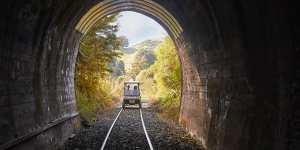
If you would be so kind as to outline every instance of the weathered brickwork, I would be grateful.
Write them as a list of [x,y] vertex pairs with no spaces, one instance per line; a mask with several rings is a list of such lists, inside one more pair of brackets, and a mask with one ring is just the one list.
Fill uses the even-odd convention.
[[[213,150],[282,150],[287,149],[294,150],[300,148],[299,123],[300,118],[299,91],[299,23],[292,20],[297,11],[290,2],[282,0],[266,1],[257,0],[245,1],[225,0],[221,1],[201,0],[154,0],[170,13],[178,22],[183,30],[179,37],[172,35],[177,46],[182,68],[182,95],[180,121],[183,126],[208,149]],[[0,134],[0,145],[10,142],[29,134],[39,131],[58,122],[60,123],[49,129],[18,145],[13,149],[53,149],[63,143],[72,132],[76,123],[76,106],[74,92],[74,68],[81,34],[75,30],[76,25],[86,12],[102,0],[48,0],[44,1],[34,0],[3,1],[0,6]],[[149,16],[162,23],[161,16]]]

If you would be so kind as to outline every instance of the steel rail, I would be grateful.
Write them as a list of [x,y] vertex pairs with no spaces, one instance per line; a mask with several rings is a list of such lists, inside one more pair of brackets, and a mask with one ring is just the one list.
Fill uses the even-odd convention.
[[111,132],[114,126],[120,115],[123,110],[124,109],[121,109],[113,122],[108,132],[107,133],[105,138],[103,142],[100,150],[104,150],[106,143]]
[[142,109],[140,109],[140,115],[142,123],[143,129],[147,139],[148,144],[150,148],[150,150],[154,150],[150,139],[147,132],[143,118],[142,111]]
[[[100,149],[100,150],[104,150],[106,144],[112,130],[114,126],[120,115],[124,109],[121,109],[118,114],[115,118],[108,132],[107,133],[105,138]],[[150,139],[146,129],[146,127],[143,119],[142,110],[143,109],[139,108],[139,111],[142,124],[143,130],[145,134],[150,150],[154,150]]]

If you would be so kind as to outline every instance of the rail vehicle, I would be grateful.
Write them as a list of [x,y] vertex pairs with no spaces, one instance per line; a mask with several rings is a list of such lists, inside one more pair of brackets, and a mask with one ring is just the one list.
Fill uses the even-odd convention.
[[140,109],[142,107],[141,100],[141,99],[140,82],[136,81],[126,81],[128,82],[124,82],[124,90],[123,97],[122,108],[124,109],[127,107],[125,106],[132,105],[138,105]]

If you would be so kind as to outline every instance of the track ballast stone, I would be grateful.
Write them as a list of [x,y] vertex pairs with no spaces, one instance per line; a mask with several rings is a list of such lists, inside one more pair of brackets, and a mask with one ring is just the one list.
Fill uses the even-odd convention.
[[185,129],[178,125],[177,124],[169,123],[161,119],[156,112],[155,109],[149,108],[145,109],[143,109],[143,115],[147,130],[154,148],[156,150],[204,150],[204,149],[199,142],[192,138],[185,130]]
[[[158,117],[157,113],[154,109],[150,108],[144,108],[143,111],[143,115],[146,127],[153,146],[155,150],[203,150],[202,146],[195,140],[181,127],[177,125],[169,123],[163,120]],[[140,118],[139,109],[125,109],[121,114],[112,131],[110,136],[107,141],[105,148],[105,150],[148,150],[149,148],[142,126]],[[87,129],[83,128],[76,132],[76,136],[66,142],[65,147],[66,150],[99,150],[106,135],[111,125],[117,114],[120,109],[114,109],[99,116],[99,119],[96,124]]]
[[112,131],[105,147],[105,149],[110,150],[133,150],[135,149],[148,150],[149,148],[145,134],[143,130],[142,123],[140,117],[139,109],[124,109],[124,110],[121,114]]
[[62,149],[69,150],[99,150],[105,137],[107,132],[112,124],[113,120],[119,111],[121,109],[112,109],[98,116],[97,122],[89,128],[82,128],[76,131],[75,133],[75,137],[72,138],[67,141]]

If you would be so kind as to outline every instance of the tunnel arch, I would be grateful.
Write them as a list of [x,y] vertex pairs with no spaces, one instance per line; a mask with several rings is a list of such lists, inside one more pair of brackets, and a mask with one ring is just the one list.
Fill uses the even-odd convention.
[[[193,101],[199,99],[203,105],[196,107],[200,108],[198,113],[201,113],[201,124],[207,127],[209,121],[203,121],[209,118],[205,117],[207,109],[204,107],[208,105],[204,100],[206,95],[202,93],[200,95],[201,87],[198,85],[201,85],[200,78],[196,65],[192,61],[188,53],[189,44],[184,38],[183,34],[183,30],[180,24],[170,12],[169,12],[159,4],[154,1],[150,0],[131,0],[127,1],[121,0],[106,0],[101,2],[94,4],[94,6],[88,9],[80,19],[80,21],[75,25],[75,30],[79,32],[81,36],[84,36],[93,25],[99,20],[108,15],[124,11],[131,11],[135,12],[140,13],[149,17],[159,23],[167,32],[173,41],[176,47],[177,53],[180,61],[181,67],[181,75],[183,79],[182,81],[181,96],[180,120],[189,130],[192,135],[198,138],[199,141],[200,139],[202,143],[206,148],[206,142],[208,141],[203,140],[208,137],[208,132],[203,131],[194,131],[198,128],[189,128],[193,119],[189,119],[183,111],[185,108],[183,103],[189,99]],[[199,136],[204,136],[199,139]]]
[[173,38],[178,38],[182,32],[182,28],[181,27],[175,18],[166,10],[161,6],[155,2],[150,0],[141,1],[139,0],[129,0],[131,1],[118,0],[114,1],[110,0],[106,0],[102,2],[101,2],[94,6],[81,18],[79,22],[76,26],[76,30],[84,34],[89,30],[89,28],[93,26],[93,24],[103,17],[117,12],[126,11],[135,11],[149,16],[161,24],[169,33]]
[[[299,85],[298,59],[299,53],[299,39],[297,31],[298,24],[291,20],[296,11],[290,2],[281,0],[269,1],[254,0],[250,1],[242,1],[230,0],[222,1],[200,0],[118,0],[105,3],[107,13],[119,9],[114,4],[118,5],[125,10],[126,2],[131,10],[139,11],[155,18],[166,28],[176,43],[182,66],[183,79],[182,104],[180,120],[182,125],[209,149],[216,150],[238,150],[267,149],[278,150],[299,148],[300,138],[297,133],[299,129]],[[76,125],[77,117],[74,90],[74,70],[79,41],[83,34],[89,27],[95,19],[80,21],[85,14],[90,11],[90,15],[100,10],[103,0],[47,0],[43,1],[33,0],[20,0],[16,1],[6,1],[1,4],[0,45],[0,108],[0,149],[52,149],[61,144],[70,136]]]

